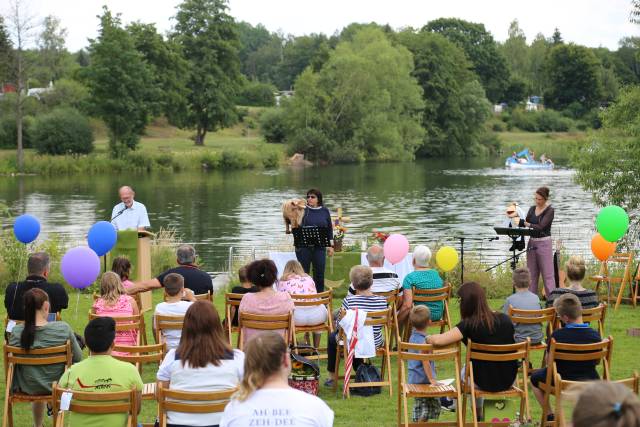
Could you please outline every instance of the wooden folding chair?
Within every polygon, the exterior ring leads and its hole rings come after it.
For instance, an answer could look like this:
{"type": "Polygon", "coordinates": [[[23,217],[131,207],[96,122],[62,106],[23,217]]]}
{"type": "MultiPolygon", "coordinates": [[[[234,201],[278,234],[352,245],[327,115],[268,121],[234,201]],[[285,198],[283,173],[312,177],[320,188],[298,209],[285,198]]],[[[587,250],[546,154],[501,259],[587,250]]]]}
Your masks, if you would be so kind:
{"type": "Polygon", "coordinates": [[[436,398],[445,397],[454,399],[458,402],[462,402],[462,385],[460,376],[461,364],[460,344],[442,348],[437,348],[428,344],[414,344],[401,341],[398,345],[398,385],[399,389],[398,396],[398,425],[411,426],[422,425],[455,426],[462,427],[464,424],[461,410],[456,411],[456,422],[439,422],[431,420],[426,422],[409,422],[408,399],[422,397],[436,398]],[[451,362],[455,381],[452,385],[416,384],[408,384],[406,376],[408,368],[404,363],[412,360],[424,363],[437,362],[442,370],[440,363],[451,362]]]}
{"type": "Polygon", "coordinates": [[[52,386],[53,388],[53,427],[63,427],[65,411],[60,410],[61,398],[64,392],[72,392],[72,400],[68,411],[77,413],[98,415],[113,414],[127,414],[127,427],[136,427],[138,410],[140,403],[138,392],[135,388],[128,390],[116,392],[85,392],[61,388],[55,381],[52,386]]]}
{"type": "Polygon", "coordinates": [[[159,383],[158,390],[159,420],[160,427],[167,427],[167,412],[172,411],[184,413],[193,413],[202,414],[223,412],[231,397],[237,390],[237,388],[217,391],[203,391],[197,392],[174,390],[165,388],[159,383]]]}
{"type": "MultiPolygon", "coordinates": [[[[395,290],[383,292],[372,292],[376,295],[384,297],[387,302],[388,307],[392,308],[392,315],[390,319],[390,323],[389,327],[390,333],[390,348],[394,348],[400,340],[399,339],[400,333],[397,318],[398,305],[400,300],[399,295],[399,289],[395,289],[395,290]]],[[[392,351],[392,355],[396,353],[392,351]]]]}
{"type": "Polygon", "coordinates": [[[240,330],[238,325],[233,325],[233,318],[235,317],[235,313],[239,311],[239,307],[244,294],[232,293],[225,293],[225,318],[223,323],[226,328],[227,335],[229,342],[229,344],[233,346],[232,337],[232,333],[239,333],[240,330]]]}
{"type": "Polygon", "coordinates": [[[37,366],[61,364],[65,364],[65,369],[70,367],[72,363],[72,351],[70,341],[67,341],[64,345],[40,349],[31,349],[27,351],[19,347],[4,345],[3,350],[6,369],[5,397],[2,427],[13,427],[13,404],[20,403],[45,402],[51,404],[53,398],[53,394],[41,395],[29,395],[24,393],[12,391],[12,385],[15,372],[18,366],[37,366]]]}
{"type": "Polygon", "coordinates": [[[520,423],[526,422],[531,418],[529,405],[528,384],[529,354],[530,342],[528,338],[525,342],[503,345],[491,345],[474,343],[470,340],[467,341],[467,349],[465,375],[463,379],[464,389],[462,408],[462,418],[466,421],[467,395],[470,396],[473,420],[473,426],[478,427],[476,399],[483,397],[488,398],[492,397],[497,398],[520,397],[520,423]],[[514,384],[508,390],[497,392],[490,392],[476,389],[473,368],[474,361],[507,362],[514,362],[520,365],[514,384]]]}
{"type": "Polygon", "coordinates": [[[201,294],[195,294],[194,297],[199,301],[208,301],[213,304],[213,294],[211,291],[207,291],[207,293],[201,294]]]}
{"type": "MultiPolygon", "coordinates": [[[[117,352],[127,353],[122,355],[116,354],[112,354],[113,357],[119,360],[131,363],[135,365],[142,376],[142,369],[145,364],[160,364],[166,353],[166,347],[164,343],[156,344],[142,346],[128,346],[118,345],[114,346],[114,351],[117,352]]],[[[156,382],[145,383],[142,392],[142,400],[154,400],[156,397],[156,382]]],[[[154,366],[154,373],[158,368],[154,366]]]]}
{"type": "MultiPolygon", "coordinates": [[[[589,323],[591,327],[595,329],[594,323],[597,323],[597,329],[601,336],[604,336],[604,325],[606,317],[607,303],[602,303],[596,307],[582,310],[582,318],[584,323],[589,323]]],[[[560,319],[556,316],[554,324],[554,330],[558,329],[562,327],[560,319]]]]}
{"type": "MultiPolygon", "coordinates": [[[[142,310],[141,292],[131,296],[135,301],[141,315],[139,321],[140,321],[139,338],[139,344],[144,345],[148,344],[146,333],[146,326],[145,319],[142,310]]],[[[94,292],[92,296],[94,302],[101,297],[99,294],[94,292]]]]}
{"type": "MultiPolygon", "coordinates": [[[[327,332],[327,337],[334,331],[333,322],[333,311],[332,307],[333,289],[328,289],[330,290],[321,293],[313,294],[291,294],[296,309],[311,307],[323,306],[327,311],[327,319],[325,322],[315,325],[308,325],[300,326],[296,325],[295,330],[296,335],[301,333],[318,332],[327,332]]],[[[317,350],[326,353],[319,356],[319,358],[327,358],[327,348],[317,348],[317,350]]],[[[317,358],[313,355],[309,355],[308,358],[317,358]]]]}
{"type": "Polygon", "coordinates": [[[616,311],[623,300],[631,302],[635,309],[637,302],[637,283],[635,287],[632,286],[632,275],[631,271],[633,260],[633,253],[615,253],[602,263],[598,274],[589,278],[596,283],[596,293],[599,293],[601,283],[611,286],[611,291],[612,295],[607,294],[606,300],[609,304],[615,295],[615,302],[614,312],[616,311]],[[616,271],[611,271],[612,264],[618,264],[619,268],[616,270],[622,269],[622,275],[615,275],[616,271]],[[627,286],[630,286],[630,297],[624,297],[624,293],[627,286]],[[615,286],[619,285],[617,296],[615,286]]]}
{"type": "MultiPolygon", "coordinates": [[[[389,328],[390,320],[392,316],[392,308],[387,309],[379,311],[368,311],[364,326],[380,326],[384,342],[382,347],[376,348],[376,357],[381,356],[381,381],[377,382],[357,383],[350,381],[347,390],[347,397],[350,398],[350,390],[353,388],[379,386],[389,387],[389,396],[392,396],[391,368],[389,343],[390,339],[389,328]]],[[[337,384],[339,379],[345,379],[344,376],[340,376],[339,372],[341,357],[346,361],[348,358],[348,348],[346,334],[340,327],[337,338],[336,360],[334,370],[333,386],[337,393],[337,384]]],[[[346,311],[341,308],[340,317],[341,319],[346,311]]]]}
{"type": "MultiPolygon", "coordinates": [[[[178,330],[182,331],[183,327],[184,320],[184,316],[177,316],[154,314],[153,318],[154,338],[157,344],[166,344],[166,340],[164,335],[164,331],[169,330],[178,330]]],[[[168,351],[165,345],[164,352],[168,351]]]]}
{"type": "Polygon", "coordinates": [[[238,317],[240,330],[238,336],[237,348],[243,351],[244,343],[245,328],[248,328],[261,331],[281,331],[288,347],[291,343],[296,346],[296,329],[293,320],[293,316],[292,312],[278,315],[263,315],[244,312],[240,312],[238,317]]]}
{"type": "MultiPolygon", "coordinates": [[[[116,323],[115,327],[116,333],[121,332],[137,332],[137,344],[140,345],[142,341],[142,335],[144,334],[144,330],[142,330],[142,326],[144,323],[144,313],[140,313],[136,315],[126,316],[107,316],[113,318],[116,323]]],[[[105,316],[96,314],[89,310],[89,321],[101,317],[105,317],[105,316]]]]}
{"type": "MultiPolygon", "coordinates": [[[[444,333],[446,330],[451,330],[451,323],[448,303],[450,298],[452,286],[446,283],[443,287],[434,289],[412,289],[414,307],[417,303],[438,302],[442,302],[443,306],[443,311],[440,320],[436,321],[430,321],[429,327],[435,327],[440,326],[440,333],[444,333]]],[[[409,323],[409,317],[407,316],[406,322],[403,333],[403,340],[408,342],[411,332],[411,327],[409,323]]]]}
{"type": "Polygon", "coordinates": [[[613,381],[613,382],[625,385],[627,387],[632,390],[634,394],[639,395],[640,393],[640,377],[637,371],[634,371],[633,375],[632,377],[613,381]]]}
{"type": "Polygon", "coordinates": [[[550,337],[553,330],[556,318],[556,313],[555,308],[551,307],[543,309],[533,310],[516,309],[509,305],[508,314],[514,324],[539,324],[544,332],[544,336],[542,341],[538,343],[531,343],[529,349],[530,352],[537,351],[542,351],[543,355],[541,367],[545,367],[545,359],[544,354],[546,353],[547,345],[544,337],[550,337]]]}
{"type": "Polygon", "coordinates": [[[563,380],[558,373],[557,366],[557,361],[591,361],[597,364],[602,362],[603,366],[602,380],[610,380],[610,364],[613,341],[612,336],[600,342],[591,344],[571,344],[559,343],[552,339],[550,344],[546,377],[544,382],[539,383],[539,387],[544,393],[544,403],[541,421],[541,427],[551,425],[560,427],[563,418],[562,407],[562,392],[568,388],[576,385],[576,381],[563,380]],[[556,402],[555,406],[556,414],[555,421],[551,421],[547,422],[547,409],[552,395],[555,396],[556,402]]]}

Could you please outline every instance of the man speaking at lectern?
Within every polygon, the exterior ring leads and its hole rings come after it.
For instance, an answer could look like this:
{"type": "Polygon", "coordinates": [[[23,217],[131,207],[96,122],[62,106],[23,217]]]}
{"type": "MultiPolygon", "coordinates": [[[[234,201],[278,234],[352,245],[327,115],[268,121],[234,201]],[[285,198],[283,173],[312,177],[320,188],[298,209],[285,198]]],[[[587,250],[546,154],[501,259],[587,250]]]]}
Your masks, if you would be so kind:
{"type": "Polygon", "coordinates": [[[130,229],[144,231],[146,227],[150,227],[147,211],[144,205],[134,200],[135,193],[131,187],[127,186],[122,186],[119,190],[119,196],[122,202],[113,207],[111,222],[118,231],[130,229]]]}

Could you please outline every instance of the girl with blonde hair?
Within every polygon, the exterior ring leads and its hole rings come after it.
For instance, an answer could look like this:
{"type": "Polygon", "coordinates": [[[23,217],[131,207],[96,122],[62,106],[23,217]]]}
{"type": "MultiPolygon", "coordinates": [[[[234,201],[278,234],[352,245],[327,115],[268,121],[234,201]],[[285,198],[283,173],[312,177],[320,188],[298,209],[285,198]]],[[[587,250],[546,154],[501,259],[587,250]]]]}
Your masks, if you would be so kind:
{"type": "Polygon", "coordinates": [[[602,381],[593,383],[585,388],[580,395],[577,403],[573,412],[573,427],[640,427],[640,399],[628,388],[621,384],[602,381]]]}
{"type": "MultiPolygon", "coordinates": [[[[119,275],[114,272],[107,272],[102,275],[100,286],[100,292],[101,296],[94,302],[92,309],[93,313],[99,316],[106,317],[113,317],[117,323],[118,317],[131,316],[139,314],[139,309],[134,299],[126,293],[119,275]]],[[[130,346],[138,344],[138,331],[116,331],[115,345],[126,345],[130,346]]],[[[114,354],[120,354],[120,352],[114,352],[114,354]]]]}
{"type": "Polygon", "coordinates": [[[288,385],[288,378],[291,371],[291,362],[289,352],[285,341],[278,333],[269,331],[257,335],[247,343],[245,354],[244,373],[239,390],[225,409],[219,427],[238,427],[252,425],[288,425],[322,427],[329,427],[333,425],[334,413],[320,398],[295,389],[288,385]]]}
{"type": "Polygon", "coordinates": [[[553,306],[554,301],[564,294],[571,293],[577,296],[581,303],[583,309],[596,308],[599,304],[598,296],[595,291],[584,288],[582,284],[586,274],[586,267],[584,259],[576,255],[570,257],[565,266],[567,280],[567,284],[562,287],[553,289],[547,298],[546,306],[549,307],[553,306]]]}

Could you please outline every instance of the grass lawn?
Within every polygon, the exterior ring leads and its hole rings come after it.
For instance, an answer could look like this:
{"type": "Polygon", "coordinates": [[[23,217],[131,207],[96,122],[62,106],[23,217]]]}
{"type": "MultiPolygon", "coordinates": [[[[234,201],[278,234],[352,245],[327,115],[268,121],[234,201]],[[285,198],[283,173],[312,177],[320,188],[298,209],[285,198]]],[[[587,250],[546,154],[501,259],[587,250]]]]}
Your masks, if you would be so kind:
{"type": "MultiPolygon", "coordinates": [[[[332,390],[321,386],[320,395],[335,412],[335,426],[395,426],[397,394],[397,364],[395,356],[392,360],[392,376],[394,384],[394,395],[390,398],[385,388],[380,395],[368,398],[356,397],[346,400],[335,395],[332,390]]],[[[607,316],[607,333],[614,337],[614,345],[612,371],[614,378],[628,377],[638,368],[637,355],[640,350],[640,338],[627,336],[627,329],[640,325],[640,311],[623,305],[616,313],[610,311],[607,316]]],[[[69,308],[63,312],[62,318],[71,325],[76,332],[82,333],[87,321],[87,315],[92,299],[91,295],[71,293],[69,308]]],[[[19,427],[31,425],[31,415],[26,405],[20,404],[14,412],[15,425],[19,427]]],[[[152,422],[155,416],[155,404],[145,401],[140,421],[145,423],[152,422]]],[[[142,375],[146,383],[155,380],[156,367],[146,366],[142,375]]],[[[221,292],[215,297],[215,305],[220,313],[224,312],[224,299],[221,292]]],[[[454,298],[451,303],[452,322],[457,322],[459,315],[457,302],[454,298]]],[[[538,420],[541,412],[532,395],[531,408],[534,420],[538,420]]],[[[439,378],[452,378],[452,371],[443,367],[438,372],[439,378]]],[[[491,300],[492,307],[497,309],[502,305],[502,300],[491,300]]],[[[154,294],[154,301],[158,303],[163,295],[157,290],[154,294]]],[[[322,363],[322,383],[326,378],[326,364],[322,363]]],[[[454,415],[445,412],[441,419],[453,419],[454,415]]],[[[535,367],[539,364],[540,355],[536,354],[533,358],[535,367]]],[[[147,326],[151,324],[151,312],[146,313],[147,326]]],[[[6,318],[4,307],[1,308],[0,314],[6,318]]],[[[146,330],[149,340],[153,342],[150,331],[146,330]]],[[[0,387],[0,391],[4,396],[4,383],[0,387]]],[[[334,307],[339,306],[339,298],[334,303],[334,307]]],[[[344,293],[344,283],[339,293],[344,293]]],[[[49,420],[46,425],[52,425],[49,420]]]]}

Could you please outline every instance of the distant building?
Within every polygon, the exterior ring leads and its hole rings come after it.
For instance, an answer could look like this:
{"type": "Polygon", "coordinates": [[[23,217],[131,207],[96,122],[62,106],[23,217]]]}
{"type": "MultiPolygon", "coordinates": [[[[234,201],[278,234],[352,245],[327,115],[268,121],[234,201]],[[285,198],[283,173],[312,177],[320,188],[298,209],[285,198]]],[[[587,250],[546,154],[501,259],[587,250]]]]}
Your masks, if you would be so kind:
{"type": "Polygon", "coordinates": [[[283,91],[280,91],[275,93],[276,106],[280,106],[280,102],[282,98],[289,98],[293,96],[294,95],[294,91],[290,90],[286,91],[287,90],[283,91]]]}
{"type": "Polygon", "coordinates": [[[508,104],[503,102],[504,103],[496,104],[493,106],[493,110],[495,114],[499,114],[506,110],[508,104]]]}

